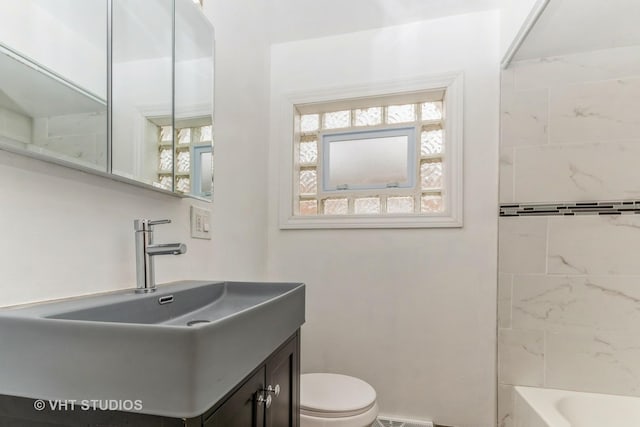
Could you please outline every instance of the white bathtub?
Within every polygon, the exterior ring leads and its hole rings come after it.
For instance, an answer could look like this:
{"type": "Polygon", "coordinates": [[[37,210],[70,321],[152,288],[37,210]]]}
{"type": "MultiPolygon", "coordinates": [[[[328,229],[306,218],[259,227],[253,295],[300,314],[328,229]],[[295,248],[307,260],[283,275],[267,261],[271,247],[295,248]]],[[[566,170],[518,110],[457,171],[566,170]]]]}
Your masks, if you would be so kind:
{"type": "Polygon", "coordinates": [[[633,397],[538,388],[515,386],[514,413],[514,427],[640,427],[640,397],[633,397]]]}

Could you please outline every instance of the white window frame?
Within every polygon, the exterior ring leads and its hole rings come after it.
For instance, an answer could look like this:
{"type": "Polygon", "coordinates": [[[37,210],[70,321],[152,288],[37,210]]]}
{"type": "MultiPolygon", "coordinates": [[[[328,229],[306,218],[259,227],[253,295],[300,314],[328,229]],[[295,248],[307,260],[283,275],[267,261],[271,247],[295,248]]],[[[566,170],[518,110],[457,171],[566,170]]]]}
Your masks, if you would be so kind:
{"type": "Polygon", "coordinates": [[[279,144],[278,160],[280,196],[279,205],[279,225],[281,229],[383,228],[450,228],[463,227],[463,73],[457,72],[435,76],[426,76],[405,80],[293,93],[286,94],[277,101],[277,108],[274,112],[276,122],[275,131],[272,135],[279,144]],[[295,147],[294,134],[292,125],[296,119],[295,106],[303,104],[322,103],[360,98],[389,96],[395,94],[437,90],[445,89],[444,103],[447,115],[444,125],[446,155],[444,159],[446,173],[444,177],[445,199],[445,211],[437,214],[403,214],[324,216],[294,216],[293,211],[294,189],[295,147]]]}

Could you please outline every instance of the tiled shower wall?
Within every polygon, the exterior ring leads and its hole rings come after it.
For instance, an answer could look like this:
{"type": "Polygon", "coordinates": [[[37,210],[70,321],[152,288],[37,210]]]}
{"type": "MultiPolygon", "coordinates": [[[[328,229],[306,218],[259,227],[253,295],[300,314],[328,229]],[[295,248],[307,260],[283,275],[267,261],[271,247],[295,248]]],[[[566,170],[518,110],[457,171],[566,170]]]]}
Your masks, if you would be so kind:
{"type": "MultiPolygon", "coordinates": [[[[535,216],[501,217],[499,227],[499,270],[498,299],[499,321],[499,395],[498,426],[512,426],[513,385],[535,386],[640,396],[640,214],[630,213],[622,215],[535,216]]],[[[502,87],[500,165],[500,200],[502,204],[585,201],[640,200],[640,47],[628,47],[514,63],[502,74],[502,87]]]]}

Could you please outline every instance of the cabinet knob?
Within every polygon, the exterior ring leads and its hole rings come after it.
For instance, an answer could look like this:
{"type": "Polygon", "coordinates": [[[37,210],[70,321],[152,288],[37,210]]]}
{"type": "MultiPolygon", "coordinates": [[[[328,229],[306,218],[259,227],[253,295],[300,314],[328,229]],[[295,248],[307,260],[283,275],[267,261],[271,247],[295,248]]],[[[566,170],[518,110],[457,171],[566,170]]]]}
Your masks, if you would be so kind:
{"type": "Polygon", "coordinates": [[[257,399],[258,404],[262,404],[267,408],[269,408],[270,407],[272,403],[272,399],[271,395],[268,395],[267,393],[266,398],[264,394],[260,393],[257,399]]]}
{"type": "Polygon", "coordinates": [[[278,383],[275,387],[274,387],[270,385],[264,390],[269,393],[273,393],[275,397],[278,397],[280,393],[280,387],[278,383]]]}

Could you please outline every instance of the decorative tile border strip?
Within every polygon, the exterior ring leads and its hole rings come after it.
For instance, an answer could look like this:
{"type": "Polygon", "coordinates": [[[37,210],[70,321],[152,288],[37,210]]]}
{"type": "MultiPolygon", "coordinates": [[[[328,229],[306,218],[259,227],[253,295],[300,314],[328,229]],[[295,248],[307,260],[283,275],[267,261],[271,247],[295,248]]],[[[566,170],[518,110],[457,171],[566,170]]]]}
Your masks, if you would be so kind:
{"type": "Polygon", "coordinates": [[[527,216],[564,216],[587,215],[609,215],[640,214],[640,200],[634,201],[611,201],[589,202],[557,203],[539,203],[519,204],[515,203],[501,204],[499,215],[502,217],[527,216]]]}

